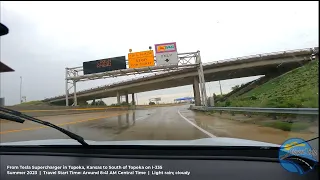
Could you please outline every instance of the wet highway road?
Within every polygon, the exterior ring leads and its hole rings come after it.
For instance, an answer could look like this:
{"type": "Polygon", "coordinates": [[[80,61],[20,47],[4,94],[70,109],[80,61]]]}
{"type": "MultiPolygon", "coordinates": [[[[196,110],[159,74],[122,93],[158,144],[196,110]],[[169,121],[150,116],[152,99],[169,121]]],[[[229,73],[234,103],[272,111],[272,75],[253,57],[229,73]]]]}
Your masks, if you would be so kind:
{"type": "MultiPolygon", "coordinates": [[[[189,105],[184,105],[182,106],[158,107],[141,110],[120,111],[108,112],[90,113],[66,115],[39,117],[38,118],[48,121],[75,133],[83,137],[87,140],[103,141],[110,140],[188,140],[209,137],[192,124],[195,124],[184,119],[184,116],[193,116],[193,112],[187,109],[189,105]]],[[[58,139],[67,139],[69,137],[58,131],[52,128],[42,126],[36,123],[30,122],[26,122],[22,124],[3,120],[2,119],[0,132],[1,138],[1,142],[11,142],[29,140],[58,139]]]]}
{"type": "MultiPolygon", "coordinates": [[[[284,131],[277,129],[268,127],[264,127],[254,124],[243,123],[211,116],[208,116],[203,113],[195,112],[188,109],[189,105],[184,105],[180,106],[158,107],[147,108],[142,110],[116,111],[76,114],[40,117],[37,118],[48,121],[75,133],[87,140],[99,141],[144,140],[189,140],[212,137],[228,137],[255,140],[280,144],[290,137],[300,137],[306,139],[310,139],[316,137],[319,132],[311,133],[303,133],[284,131]]],[[[69,137],[58,131],[52,128],[39,125],[39,124],[27,121],[23,124],[2,120],[0,125],[0,142],[11,142],[31,140],[58,139],[69,139],[69,137]]]]}

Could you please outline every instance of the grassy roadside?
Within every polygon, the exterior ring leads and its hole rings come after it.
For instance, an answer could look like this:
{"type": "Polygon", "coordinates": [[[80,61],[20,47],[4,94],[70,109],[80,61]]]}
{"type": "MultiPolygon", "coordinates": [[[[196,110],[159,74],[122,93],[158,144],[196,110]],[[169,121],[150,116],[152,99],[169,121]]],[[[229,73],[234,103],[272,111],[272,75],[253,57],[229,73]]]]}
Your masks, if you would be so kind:
{"type": "MultiPolygon", "coordinates": [[[[222,102],[217,102],[216,106],[231,107],[262,107],[285,108],[318,108],[319,88],[319,62],[317,59],[316,61],[312,61],[305,65],[299,68],[297,68],[282,75],[270,80],[263,84],[237,97],[231,97],[222,102]]],[[[249,123],[253,122],[262,126],[271,127],[287,131],[303,131],[315,126],[317,126],[318,117],[310,117],[297,115],[279,114],[273,115],[275,114],[251,113],[250,115],[238,112],[236,113],[256,120],[252,121],[248,120],[243,122],[249,123]],[[255,118],[252,117],[259,117],[255,118]]],[[[207,115],[216,115],[220,113],[208,112],[207,115]]],[[[231,119],[235,115],[230,115],[231,119]]]]}
{"type": "Polygon", "coordinates": [[[35,106],[50,106],[50,104],[42,101],[29,101],[27,102],[22,102],[21,104],[13,105],[16,106],[30,106],[28,105],[35,106]]]}
{"type": "Polygon", "coordinates": [[[217,117],[223,119],[235,121],[241,123],[246,123],[260,125],[258,126],[271,127],[277,129],[284,130],[282,131],[297,132],[313,132],[317,130],[319,125],[318,124],[318,116],[301,116],[301,115],[293,117],[281,117],[281,116],[276,119],[264,115],[258,114],[253,115],[249,116],[245,114],[237,113],[232,115],[232,114],[225,112],[224,112],[220,114],[220,112],[201,112],[209,116],[217,117]]]}
{"type": "Polygon", "coordinates": [[[318,108],[318,99],[319,83],[318,79],[319,75],[319,61],[313,61],[299,68],[293,70],[280,76],[275,78],[252,90],[242,95],[237,97],[233,97],[223,102],[217,103],[217,106],[244,107],[265,107],[288,108],[301,108],[305,107],[312,108],[318,108]]]}

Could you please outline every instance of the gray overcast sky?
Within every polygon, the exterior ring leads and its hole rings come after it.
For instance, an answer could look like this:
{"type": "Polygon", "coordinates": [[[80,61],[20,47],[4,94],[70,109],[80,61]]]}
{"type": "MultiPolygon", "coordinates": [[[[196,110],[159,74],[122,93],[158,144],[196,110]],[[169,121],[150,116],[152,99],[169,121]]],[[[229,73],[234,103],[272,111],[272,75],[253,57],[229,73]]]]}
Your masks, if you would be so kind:
{"type": "MultiPolygon", "coordinates": [[[[19,98],[20,75],[23,77],[23,94],[29,100],[40,100],[44,98],[64,94],[64,85],[65,67],[81,66],[83,62],[103,58],[127,55],[129,47],[136,51],[142,51],[155,44],[169,42],[177,42],[178,52],[188,52],[200,50],[203,62],[207,62],[254,54],[318,46],[319,16],[318,2],[179,2],[46,2],[1,2],[1,22],[11,30],[8,35],[1,37],[1,61],[14,68],[15,72],[0,74],[0,96],[6,97],[6,105],[18,104],[19,98]]],[[[192,96],[192,86],[181,87],[138,94],[139,103],[145,103],[149,97],[159,97],[168,102],[178,97],[192,96]]],[[[79,83],[78,90],[85,89],[102,85],[117,81],[117,79],[104,79],[79,83]]],[[[240,80],[236,79],[222,82],[223,91],[228,92],[232,86],[245,82],[254,78],[245,78],[240,80]]],[[[209,82],[207,86],[208,94],[219,93],[218,82],[209,82]]],[[[115,102],[113,98],[108,98],[107,103],[115,102]]]]}

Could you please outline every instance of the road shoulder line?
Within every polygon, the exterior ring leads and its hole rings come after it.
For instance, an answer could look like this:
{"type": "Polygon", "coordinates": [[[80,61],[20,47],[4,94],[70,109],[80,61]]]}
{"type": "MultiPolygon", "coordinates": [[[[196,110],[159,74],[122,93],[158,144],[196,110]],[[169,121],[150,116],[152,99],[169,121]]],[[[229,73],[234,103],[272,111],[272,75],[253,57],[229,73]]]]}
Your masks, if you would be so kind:
{"type": "Polygon", "coordinates": [[[218,137],[214,135],[203,129],[197,125],[192,122],[181,114],[179,110],[177,111],[180,116],[189,123],[195,127],[199,130],[207,135],[212,138],[216,137],[218,137]]]}

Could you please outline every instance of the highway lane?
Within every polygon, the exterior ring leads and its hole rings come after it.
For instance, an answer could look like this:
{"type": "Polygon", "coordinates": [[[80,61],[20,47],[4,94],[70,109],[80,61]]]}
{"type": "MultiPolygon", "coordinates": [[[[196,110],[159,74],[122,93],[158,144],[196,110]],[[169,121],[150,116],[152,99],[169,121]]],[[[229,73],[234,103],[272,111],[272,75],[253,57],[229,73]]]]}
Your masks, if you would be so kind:
{"type": "Polygon", "coordinates": [[[194,115],[193,111],[187,110],[188,105],[184,105],[184,106],[164,107],[152,109],[148,112],[147,116],[140,116],[139,119],[135,125],[127,129],[118,135],[114,137],[114,140],[190,140],[194,139],[207,138],[208,136],[202,132],[196,127],[185,120],[179,113],[180,112],[183,114],[191,114],[192,117],[194,115]]]}
{"type": "MultiPolygon", "coordinates": [[[[187,109],[189,105],[180,105],[182,106],[159,107],[148,108],[140,110],[99,112],[79,114],[40,117],[38,118],[51,122],[77,134],[83,137],[87,140],[103,141],[142,140],[189,140],[212,137],[228,137],[255,140],[280,144],[290,137],[300,137],[305,139],[309,139],[317,136],[318,131],[312,133],[283,131],[282,130],[269,127],[264,127],[254,124],[240,122],[244,117],[240,115],[236,117],[237,121],[232,120],[215,116],[209,116],[199,112],[195,112],[187,109]]],[[[23,124],[5,121],[2,120],[0,128],[0,142],[10,142],[30,140],[59,139],[69,139],[69,137],[58,131],[48,127],[44,127],[32,122],[27,122],[23,124]]]]}
{"type": "MultiPolygon", "coordinates": [[[[81,114],[65,115],[41,117],[38,118],[51,122],[77,134],[88,140],[104,141],[105,140],[184,140],[204,138],[208,136],[181,117],[178,112],[179,111],[186,113],[193,113],[187,109],[188,106],[184,105],[182,106],[160,107],[150,108],[142,110],[119,111],[111,112],[87,113],[81,114]]],[[[31,122],[26,122],[23,124],[6,121],[2,120],[0,130],[1,142],[10,142],[28,140],[59,139],[70,138],[54,129],[41,126],[41,125],[31,122]]]]}

